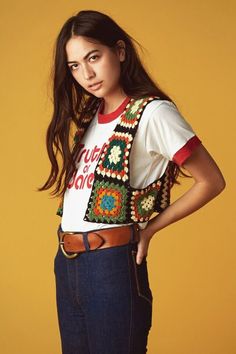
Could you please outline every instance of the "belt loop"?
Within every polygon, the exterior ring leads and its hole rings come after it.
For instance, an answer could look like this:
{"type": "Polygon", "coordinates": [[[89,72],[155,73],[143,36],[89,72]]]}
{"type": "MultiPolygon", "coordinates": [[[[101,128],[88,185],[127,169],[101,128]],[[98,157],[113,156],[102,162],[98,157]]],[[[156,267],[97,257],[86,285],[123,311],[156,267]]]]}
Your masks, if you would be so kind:
{"type": "Polygon", "coordinates": [[[134,230],[135,226],[136,225],[132,224],[130,225],[131,229],[131,239],[130,237],[131,243],[134,243],[135,241],[135,228],[134,230]]]}
{"type": "Polygon", "coordinates": [[[136,232],[138,237],[137,242],[141,241],[140,240],[140,228],[138,223],[134,224],[134,228],[136,229],[135,233],[136,232]]]}
{"type": "Polygon", "coordinates": [[[90,246],[88,240],[88,232],[83,232],[83,240],[86,250],[86,251],[90,251],[90,246]]]}

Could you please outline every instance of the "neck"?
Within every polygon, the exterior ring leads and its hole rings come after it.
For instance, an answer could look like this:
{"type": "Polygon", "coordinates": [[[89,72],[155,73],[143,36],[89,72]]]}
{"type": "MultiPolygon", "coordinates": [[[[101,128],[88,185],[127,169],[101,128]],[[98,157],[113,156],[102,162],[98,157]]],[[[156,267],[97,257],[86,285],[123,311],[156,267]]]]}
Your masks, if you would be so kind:
{"type": "Polygon", "coordinates": [[[103,97],[104,102],[103,107],[103,114],[108,114],[114,111],[124,100],[127,96],[124,92],[120,92],[116,95],[114,95],[110,97],[103,97]]]}

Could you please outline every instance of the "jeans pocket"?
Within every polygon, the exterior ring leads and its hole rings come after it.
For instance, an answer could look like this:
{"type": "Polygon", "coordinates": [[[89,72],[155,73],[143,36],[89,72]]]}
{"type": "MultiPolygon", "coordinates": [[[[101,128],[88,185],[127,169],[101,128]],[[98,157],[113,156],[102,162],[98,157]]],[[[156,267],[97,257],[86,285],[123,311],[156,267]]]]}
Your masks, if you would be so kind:
{"type": "Polygon", "coordinates": [[[153,299],[152,292],[149,285],[148,273],[146,256],[143,258],[141,264],[136,264],[136,259],[137,251],[133,249],[131,251],[132,258],[132,262],[134,273],[136,288],[138,296],[142,297],[152,305],[153,299]]]}

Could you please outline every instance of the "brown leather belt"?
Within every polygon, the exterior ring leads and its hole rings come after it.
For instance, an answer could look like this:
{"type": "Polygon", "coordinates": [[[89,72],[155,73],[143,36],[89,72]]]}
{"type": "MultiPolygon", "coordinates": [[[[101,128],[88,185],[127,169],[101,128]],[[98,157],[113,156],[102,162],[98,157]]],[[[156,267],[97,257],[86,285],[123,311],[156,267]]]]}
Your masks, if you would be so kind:
{"type": "Polygon", "coordinates": [[[61,231],[59,227],[58,231],[57,231],[59,239],[59,244],[62,251],[64,255],[68,258],[74,258],[80,253],[87,251],[106,248],[115,246],[124,245],[131,242],[138,242],[140,238],[139,227],[136,223],[131,225],[116,227],[106,228],[97,230],[93,230],[88,232],[71,232],[61,231]],[[66,253],[71,252],[73,253],[66,253]]]}

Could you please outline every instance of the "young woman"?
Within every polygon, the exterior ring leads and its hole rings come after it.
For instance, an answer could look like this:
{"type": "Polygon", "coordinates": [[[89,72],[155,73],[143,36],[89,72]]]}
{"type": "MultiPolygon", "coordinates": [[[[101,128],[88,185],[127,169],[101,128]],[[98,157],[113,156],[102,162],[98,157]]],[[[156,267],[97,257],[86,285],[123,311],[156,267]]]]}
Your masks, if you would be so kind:
{"type": "Polygon", "coordinates": [[[155,234],[168,225],[196,211],[220,193],[225,188],[225,181],[218,167],[190,125],[180,113],[174,103],[150,77],[141,62],[131,37],[107,15],[96,11],[81,11],[66,21],[58,36],[55,49],[54,84],[54,111],[47,133],[47,148],[52,167],[47,182],[38,190],[46,190],[56,185],[52,194],[62,197],[56,214],[62,217],[57,231],[59,243],[54,265],[58,317],[63,354],[142,354],[147,352],[147,341],[152,322],[152,306],[153,298],[148,279],[147,258],[150,241],[155,234]],[[180,198],[170,205],[170,190],[177,181],[179,175],[194,178],[195,184],[180,198]],[[190,173],[185,175],[182,167],[190,173]],[[59,164],[58,152],[62,156],[59,164]],[[154,211],[157,215],[150,219],[154,211]]]}

